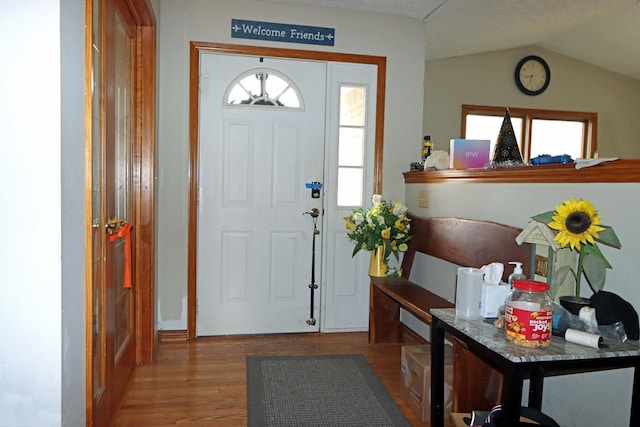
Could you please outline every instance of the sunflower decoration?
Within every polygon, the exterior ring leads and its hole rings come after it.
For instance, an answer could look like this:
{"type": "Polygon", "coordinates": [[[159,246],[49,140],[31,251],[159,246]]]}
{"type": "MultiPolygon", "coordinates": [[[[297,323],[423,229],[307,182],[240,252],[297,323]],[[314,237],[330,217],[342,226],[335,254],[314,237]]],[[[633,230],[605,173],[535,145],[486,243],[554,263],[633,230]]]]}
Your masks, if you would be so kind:
{"type": "Polygon", "coordinates": [[[546,225],[559,232],[554,239],[563,247],[570,245],[572,250],[580,250],[581,245],[590,244],[594,244],[599,232],[604,231],[604,227],[600,226],[601,222],[601,218],[591,203],[586,200],[568,200],[563,204],[557,206],[551,222],[546,225]]]}
{"type": "Polygon", "coordinates": [[[556,232],[554,239],[561,247],[568,247],[573,251],[578,251],[578,259],[577,272],[567,266],[562,267],[553,275],[558,277],[560,284],[570,271],[575,279],[575,297],[579,300],[580,294],[581,277],[584,275],[592,291],[596,293],[604,287],[606,275],[606,269],[612,269],[610,263],[606,260],[597,243],[601,243],[614,248],[621,249],[621,244],[613,228],[601,223],[601,217],[592,203],[587,200],[572,198],[557,206],[555,210],[534,216],[533,220],[543,223],[556,232]]]}

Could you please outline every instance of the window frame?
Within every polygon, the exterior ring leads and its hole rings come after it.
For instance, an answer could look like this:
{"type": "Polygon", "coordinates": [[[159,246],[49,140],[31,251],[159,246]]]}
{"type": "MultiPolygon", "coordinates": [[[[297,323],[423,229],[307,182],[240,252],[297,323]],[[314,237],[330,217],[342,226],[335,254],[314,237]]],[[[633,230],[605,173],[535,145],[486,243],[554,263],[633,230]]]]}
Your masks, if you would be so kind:
{"type": "Polygon", "coordinates": [[[466,119],[468,115],[475,115],[496,116],[503,117],[507,108],[512,118],[519,118],[523,120],[522,135],[519,135],[520,149],[523,156],[523,161],[527,162],[530,160],[531,144],[532,123],[534,119],[550,120],[573,121],[583,122],[585,125],[585,131],[582,136],[581,157],[586,158],[595,158],[597,151],[597,134],[598,114],[590,112],[582,112],[555,110],[535,109],[520,108],[493,106],[487,106],[463,104],[461,115],[461,134],[463,138],[466,133],[466,119]]]}

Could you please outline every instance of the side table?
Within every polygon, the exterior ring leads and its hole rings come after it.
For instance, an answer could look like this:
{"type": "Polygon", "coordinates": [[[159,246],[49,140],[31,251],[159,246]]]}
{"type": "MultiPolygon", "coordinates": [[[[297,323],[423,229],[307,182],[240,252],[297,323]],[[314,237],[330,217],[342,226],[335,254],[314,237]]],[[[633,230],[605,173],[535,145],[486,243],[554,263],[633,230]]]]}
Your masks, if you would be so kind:
{"type": "Polygon", "coordinates": [[[630,341],[604,349],[596,349],[567,342],[562,338],[554,336],[549,347],[543,348],[526,348],[510,343],[505,339],[503,330],[481,320],[467,320],[456,318],[454,309],[431,309],[432,321],[431,336],[432,356],[431,391],[432,391],[431,418],[432,427],[444,427],[444,355],[445,333],[449,333],[468,347],[469,351],[486,361],[503,374],[503,381],[501,397],[502,411],[500,426],[509,427],[518,426],[524,378],[530,380],[528,406],[541,410],[544,376],[561,375],[634,367],[633,393],[631,403],[630,426],[640,426],[640,341],[630,341]]]}

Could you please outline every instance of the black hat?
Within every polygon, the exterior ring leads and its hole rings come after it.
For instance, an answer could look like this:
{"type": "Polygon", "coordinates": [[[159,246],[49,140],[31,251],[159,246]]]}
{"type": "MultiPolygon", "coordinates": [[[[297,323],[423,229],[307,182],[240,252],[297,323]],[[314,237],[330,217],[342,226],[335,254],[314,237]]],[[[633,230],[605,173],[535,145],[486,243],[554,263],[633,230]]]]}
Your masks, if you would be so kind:
{"type": "Polygon", "coordinates": [[[592,295],[590,299],[591,305],[596,311],[596,319],[599,325],[610,325],[620,321],[623,325],[629,340],[640,340],[639,320],[637,312],[631,304],[616,294],[602,290],[592,295]]]}

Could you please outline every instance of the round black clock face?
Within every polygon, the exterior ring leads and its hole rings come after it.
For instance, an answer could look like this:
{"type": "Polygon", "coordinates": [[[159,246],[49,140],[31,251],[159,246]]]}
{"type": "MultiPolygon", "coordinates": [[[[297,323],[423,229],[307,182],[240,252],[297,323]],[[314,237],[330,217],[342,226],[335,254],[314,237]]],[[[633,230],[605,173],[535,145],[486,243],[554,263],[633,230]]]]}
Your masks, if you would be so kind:
{"type": "Polygon", "coordinates": [[[518,87],[525,94],[534,96],[543,93],[549,85],[550,79],[550,69],[545,60],[538,56],[532,55],[520,60],[515,69],[515,80],[518,87]]]}

